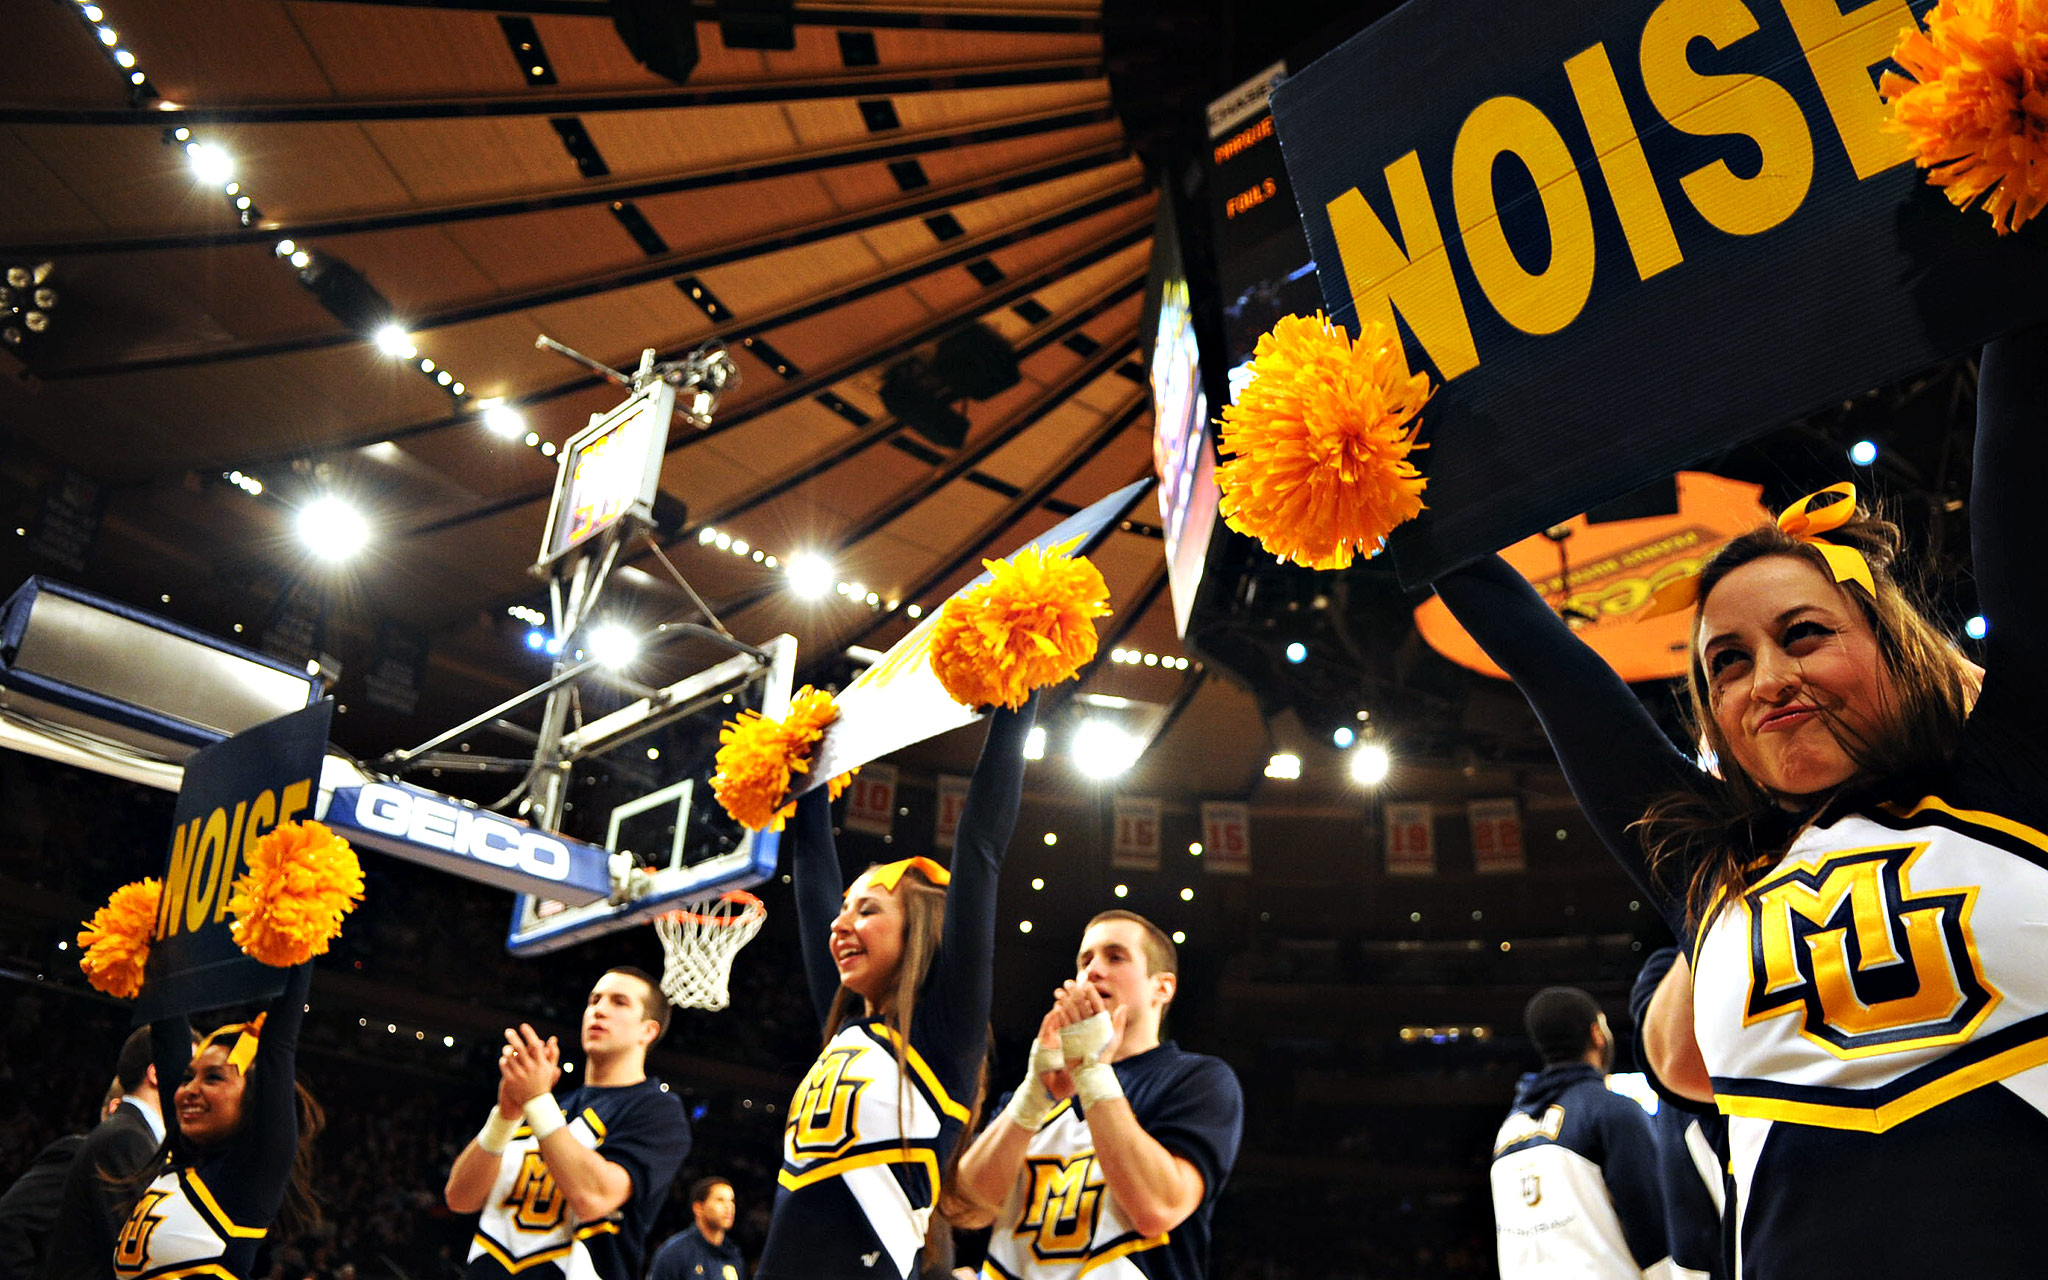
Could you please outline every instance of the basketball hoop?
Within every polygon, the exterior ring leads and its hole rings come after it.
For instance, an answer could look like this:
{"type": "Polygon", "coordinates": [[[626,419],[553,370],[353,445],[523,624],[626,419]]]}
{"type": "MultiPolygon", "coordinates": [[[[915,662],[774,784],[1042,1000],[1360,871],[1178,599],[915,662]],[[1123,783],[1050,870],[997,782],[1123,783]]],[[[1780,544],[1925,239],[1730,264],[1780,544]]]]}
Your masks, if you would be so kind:
{"type": "Polygon", "coordinates": [[[740,889],[656,917],[655,926],[666,956],[660,988],[675,1006],[713,1011],[728,1007],[730,967],[735,953],[755,936],[765,919],[765,907],[759,898],[740,889]]]}

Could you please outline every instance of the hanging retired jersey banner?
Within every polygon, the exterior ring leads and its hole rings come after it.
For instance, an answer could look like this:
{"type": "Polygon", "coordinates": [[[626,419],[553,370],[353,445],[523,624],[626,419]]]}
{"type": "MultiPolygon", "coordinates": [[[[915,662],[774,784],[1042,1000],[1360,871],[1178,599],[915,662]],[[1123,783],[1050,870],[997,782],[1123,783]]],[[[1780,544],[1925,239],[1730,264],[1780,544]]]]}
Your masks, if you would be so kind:
{"type": "Polygon", "coordinates": [[[1201,802],[1200,813],[1203,835],[1203,863],[1208,872],[1215,874],[1250,875],[1251,869],[1248,805],[1240,802],[1206,802],[1201,802]]]}
{"type": "Polygon", "coordinates": [[[1391,876],[1420,876],[1434,874],[1436,867],[1431,805],[1427,802],[1389,802],[1384,806],[1386,871],[1391,876]]]}
{"type": "Polygon", "coordinates": [[[896,790],[898,775],[896,766],[877,762],[863,766],[850,784],[846,793],[846,804],[842,821],[847,829],[885,837],[892,835],[896,806],[896,790]]]}
{"type": "Polygon", "coordinates": [[[306,709],[266,722],[198,752],[187,761],[176,803],[157,922],[135,1015],[141,1021],[268,999],[283,990],[286,973],[245,956],[232,938],[229,904],[235,880],[246,870],[246,855],[257,839],[282,822],[312,818],[334,703],[324,699],[306,709]]]}
{"type": "Polygon", "coordinates": [[[969,779],[963,776],[939,775],[936,782],[935,825],[934,845],[939,848],[950,849],[954,847],[960,821],[968,793],[969,779]]]}
{"type": "Polygon", "coordinates": [[[1394,325],[1410,363],[1444,385],[1422,414],[1428,509],[1390,539],[1401,580],[1410,587],[1804,413],[1963,352],[2042,313],[2048,242],[2035,228],[1999,237],[1984,212],[1960,212],[1924,181],[1875,84],[1902,31],[1935,0],[1584,0],[1568,5],[1502,4],[1495,0],[1413,0],[1273,90],[1277,130],[1329,311],[1355,335],[1363,319],[1394,325]]]}
{"type": "Polygon", "coordinates": [[[1482,874],[1522,871],[1526,868],[1518,803],[1512,798],[1469,801],[1466,805],[1475,869],[1482,874]]]}
{"type": "Polygon", "coordinates": [[[1112,866],[1118,869],[1156,871],[1160,868],[1160,803],[1156,798],[1120,797],[1113,802],[1113,825],[1112,866]]]}

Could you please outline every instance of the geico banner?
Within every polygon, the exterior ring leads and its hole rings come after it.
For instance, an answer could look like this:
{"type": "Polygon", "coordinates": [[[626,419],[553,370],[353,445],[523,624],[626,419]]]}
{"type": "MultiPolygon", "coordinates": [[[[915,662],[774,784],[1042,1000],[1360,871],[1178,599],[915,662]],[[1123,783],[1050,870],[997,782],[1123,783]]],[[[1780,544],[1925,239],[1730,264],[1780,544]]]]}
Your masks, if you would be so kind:
{"type": "Polygon", "coordinates": [[[320,820],[355,843],[465,878],[578,906],[607,897],[610,890],[607,850],[540,829],[407,784],[381,781],[335,788],[320,820]]]}
{"type": "Polygon", "coordinates": [[[2034,230],[1999,238],[1982,212],[1957,212],[1911,162],[1874,84],[1900,33],[1931,0],[1579,0],[1571,4],[1503,4],[1496,0],[1413,0],[1274,90],[1277,128],[1328,307],[1354,333],[1361,315],[1395,325],[1410,361],[1446,384],[1424,412],[1429,509],[1390,540],[1401,579],[1409,587],[1795,417],[1975,346],[2041,313],[2048,240],[2034,230]]]}

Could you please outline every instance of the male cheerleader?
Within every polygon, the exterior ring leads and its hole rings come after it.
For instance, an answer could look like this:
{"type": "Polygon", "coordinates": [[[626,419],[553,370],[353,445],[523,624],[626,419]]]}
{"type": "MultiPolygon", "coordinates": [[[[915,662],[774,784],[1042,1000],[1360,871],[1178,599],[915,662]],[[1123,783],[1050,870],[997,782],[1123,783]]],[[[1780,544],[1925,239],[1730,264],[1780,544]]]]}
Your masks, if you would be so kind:
{"type": "Polygon", "coordinates": [[[1224,1062],[1160,1040],[1161,1023],[1178,987],[1175,944],[1154,924],[1133,912],[1112,909],[1088,922],[1077,958],[1077,977],[1064,983],[1042,1025],[1026,1078],[961,1159],[957,1183],[962,1200],[993,1217],[984,1276],[989,1280],[1075,1280],[1085,1274],[1093,1280],[1196,1280],[1207,1275],[1211,1211],[1235,1158],[1241,1134],[1243,1101],[1238,1079],[1224,1062]]]}
{"type": "Polygon", "coordinates": [[[446,1203],[455,1213],[481,1213],[468,1260],[468,1280],[639,1280],[647,1234],[691,1143],[682,1101],[645,1072],[646,1053],[667,1029],[670,1006],[650,975],[630,967],[607,970],[591,991],[581,1021],[585,1081],[558,1101],[551,1091],[561,1076],[557,1041],[541,1039],[527,1024],[506,1032],[496,1105],[484,1128],[456,1159],[445,1190],[446,1203]]]}

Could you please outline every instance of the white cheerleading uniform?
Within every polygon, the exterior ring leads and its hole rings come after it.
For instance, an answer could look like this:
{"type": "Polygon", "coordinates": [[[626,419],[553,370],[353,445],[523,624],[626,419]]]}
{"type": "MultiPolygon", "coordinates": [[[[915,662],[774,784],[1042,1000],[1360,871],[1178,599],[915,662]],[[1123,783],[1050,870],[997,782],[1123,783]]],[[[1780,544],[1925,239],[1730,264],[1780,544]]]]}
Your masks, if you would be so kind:
{"type": "Polygon", "coordinates": [[[235,1223],[197,1171],[174,1168],[157,1177],[136,1203],[116,1242],[112,1271],[123,1280],[178,1280],[183,1277],[208,1277],[231,1280],[237,1275],[230,1261],[230,1251],[238,1242],[261,1241],[268,1227],[235,1223]]]}

